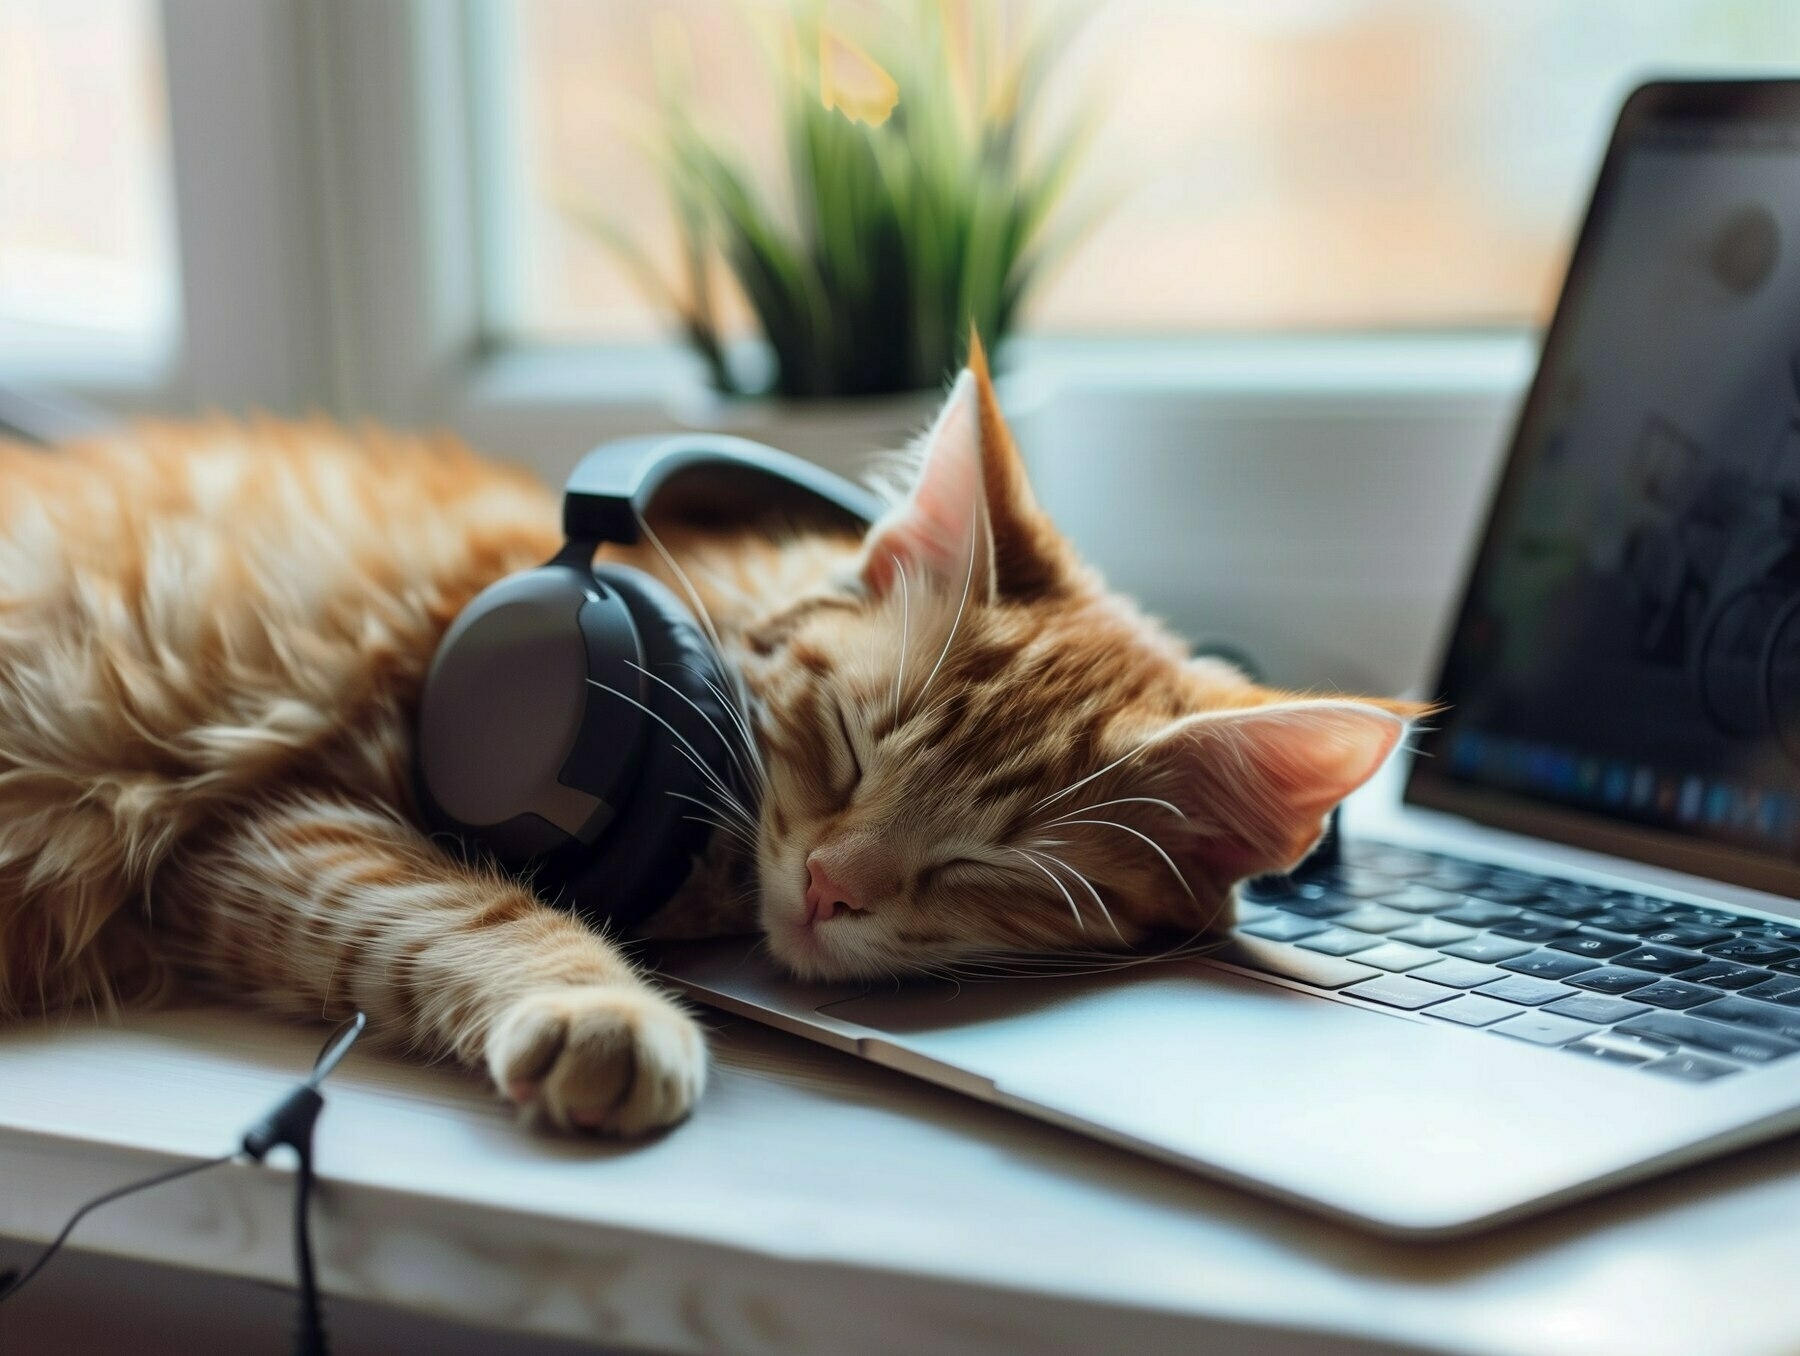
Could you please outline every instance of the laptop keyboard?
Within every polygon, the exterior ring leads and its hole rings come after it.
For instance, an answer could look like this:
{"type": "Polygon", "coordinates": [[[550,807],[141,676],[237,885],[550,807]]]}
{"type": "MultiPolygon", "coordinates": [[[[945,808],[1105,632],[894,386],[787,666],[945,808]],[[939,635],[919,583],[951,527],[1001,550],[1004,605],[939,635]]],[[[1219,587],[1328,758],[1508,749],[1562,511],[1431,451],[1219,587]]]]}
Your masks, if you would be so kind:
{"type": "Polygon", "coordinates": [[[1246,883],[1240,900],[1238,941],[1218,959],[1332,993],[1691,1084],[1708,1083],[1800,1054],[1800,925],[1370,842],[1345,843],[1338,864],[1303,868],[1292,877],[1246,883]]]}

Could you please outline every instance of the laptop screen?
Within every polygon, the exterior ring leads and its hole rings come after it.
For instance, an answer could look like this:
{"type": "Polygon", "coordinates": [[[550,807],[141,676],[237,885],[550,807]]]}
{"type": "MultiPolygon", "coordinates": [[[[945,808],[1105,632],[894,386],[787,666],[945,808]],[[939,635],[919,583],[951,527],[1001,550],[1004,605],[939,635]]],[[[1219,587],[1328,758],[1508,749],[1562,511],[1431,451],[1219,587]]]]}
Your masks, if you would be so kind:
{"type": "Polygon", "coordinates": [[[1456,787],[1706,844],[1787,866],[1800,862],[1800,93],[1800,83],[1648,87],[1631,101],[1609,153],[1446,658],[1441,694],[1450,705],[1425,745],[1414,783],[1456,787]]]}

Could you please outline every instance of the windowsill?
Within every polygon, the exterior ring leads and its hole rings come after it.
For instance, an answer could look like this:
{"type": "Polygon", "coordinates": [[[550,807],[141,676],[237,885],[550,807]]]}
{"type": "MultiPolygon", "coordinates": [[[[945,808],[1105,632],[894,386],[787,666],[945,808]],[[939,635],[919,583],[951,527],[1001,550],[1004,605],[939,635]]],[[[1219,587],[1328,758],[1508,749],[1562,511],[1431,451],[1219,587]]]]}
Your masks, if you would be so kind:
{"type": "MultiPolygon", "coordinates": [[[[1007,343],[1002,369],[1020,380],[1132,386],[1142,389],[1261,393],[1516,394],[1530,375],[1537,351],[1536,332],[1519,330],[1294,335],[1144,336],[1095,337],[1029,336],[1007,343]]],[[[478,362],[465,392],[468,402],[491,407],[655,405],[704,379],[700,362],[675,342],[655,341],[598,345],[517,344],[500,348],[478,362]]]]}
{"type": "MultiPolygon", "coordinates": [[[[1187,337],[1029,337],[1009,342],[1000,362],[1002,397],[1022,434],[1031,417],[1123,399],[1176,412],[1189,403],[1195,413],[1228,409],[1250,419],[1286,416],[1301,408],[1322,419],[1341,412],[1403,420],[1453,409],[1500,421],[1524,388],[1534,366],[1537,336],[1525,331],[1187,337]]],[[[553,483],[559,481],[583,451],[606,439],[679,427],[703,390],[701,364],[675,342],[584,346],[519,345],[498,349],[475,362],[431,416],[449,424],[478,448],[528,464],[553,483]]],[[[754,411],[752,436],[777,444],[804,438],[798,423],[831,403],[754,411]]],[[[838,413],[853,412],[855,402],[839,402],[838,413]]]]}

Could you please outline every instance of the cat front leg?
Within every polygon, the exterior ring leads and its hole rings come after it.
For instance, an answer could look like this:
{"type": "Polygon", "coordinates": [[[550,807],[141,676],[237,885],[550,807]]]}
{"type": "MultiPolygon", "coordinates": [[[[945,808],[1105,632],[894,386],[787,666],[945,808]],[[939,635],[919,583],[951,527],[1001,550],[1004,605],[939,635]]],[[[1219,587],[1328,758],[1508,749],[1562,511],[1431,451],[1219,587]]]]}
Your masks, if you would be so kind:
{"type": "Polygon", "coordinates": [[[705,1084],[706,1056],[698,1025],[676,1002],[641,976],[610,941],[538,900],[514,880],[458,862],[435,849],[418,830],[381,808],[333,796],[291,797],[243,812],[174,854],[154,884],[151,915],[158,944],[187,974],[214,993],[291,1016],[331,1019],[359,1007],[369,1016],[370,1034],[393,1048],[485,1069],[503,1095],[561,1128],[637,1136],[686,1116],[705,1084]]]}

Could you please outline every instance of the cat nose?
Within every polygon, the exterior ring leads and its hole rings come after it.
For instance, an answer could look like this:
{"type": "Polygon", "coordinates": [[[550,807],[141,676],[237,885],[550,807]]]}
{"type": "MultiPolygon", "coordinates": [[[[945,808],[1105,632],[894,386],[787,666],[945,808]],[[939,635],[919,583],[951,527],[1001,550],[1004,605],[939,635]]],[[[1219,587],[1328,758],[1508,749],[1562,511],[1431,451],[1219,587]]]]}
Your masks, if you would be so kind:
{"type": "Polygon", "coordinates": [[[807,860],[808,886],[805,897],[807,909],[805,922],[809,925],[831,919],[839,909],[862,911],[867,906],[857,893],[834,879],[816,853],[807,860]]]}

